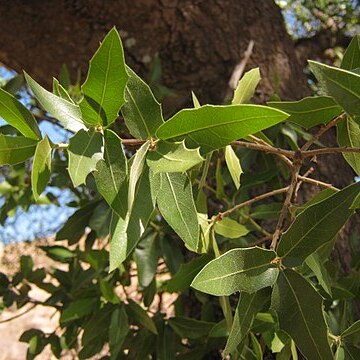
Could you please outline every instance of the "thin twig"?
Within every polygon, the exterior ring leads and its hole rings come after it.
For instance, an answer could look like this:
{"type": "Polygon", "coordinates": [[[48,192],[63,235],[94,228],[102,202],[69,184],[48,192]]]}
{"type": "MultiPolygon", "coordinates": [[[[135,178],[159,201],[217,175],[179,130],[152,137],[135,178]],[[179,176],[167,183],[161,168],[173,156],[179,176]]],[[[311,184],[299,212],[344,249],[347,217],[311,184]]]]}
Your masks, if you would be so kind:
{"type": "Polygon", "coordinates": [[[288,186],[283,188],[277,189],[257,196],[251,199],[241,203],[229,209],[224,212],[219,212],[213,219],[214,222],[219,221],[224,217],[229,215],[243,207],[250,205],[256,202],[285,192],[288,190],[288,186]]]}
{"type": "Polygon", "coordinates": [[[327,124],[321,128],[320,129],[313,137],[313,138],[309,140],[304,144],[300,150],[302,153],[310,148],[313,143],[320,139],[321,136],[331,128],[336,125],[341,121],[345,119],[347,114],[343,113],[342,114],[338,116],[332,120],[327,124]]]}
{"type": "Polygon", "coordinates": [[[335,190],[335,191],[339,191],[339,189],[335,187],[331,184],[323,182],[318,180],[303,176],[298,175],[298,179],[302,181],[300,182],[306,182],[315,185],[320,186],[325,188],[329,188],[335,190]]]}
{"type": "Polygon", "coordinates": [[[360,153],[360,147],[337,147],[335,148],[326,148],[318,149],[303,151],[301,152],[304,158],[305,157],[313,157],[319,155],[327,154],[346,153],[360,153]]]}
{"type": "Polygon", "coordinates": [[[9,318],[2,320],[0,320],[0,324],[6,323],[16,319],[24,315],[29,312],[37,306],[37,304],[34,304],[27,309],[21,313],[15,315],[9,318]]]}
{"type": "Polygon", "coordinates": [[[231,145],[242,147],[244,148],[257,150],[262,151],[268,153],[272,153],[278,155],[282,155],[287,157],[292,158],[295,156],[295,152],[293,151],[283,149],[274,147],[268,144],[264,145],[264,144],[253,143],[244,141],[234,141],[230,143],[232,144],[231,145]]]}

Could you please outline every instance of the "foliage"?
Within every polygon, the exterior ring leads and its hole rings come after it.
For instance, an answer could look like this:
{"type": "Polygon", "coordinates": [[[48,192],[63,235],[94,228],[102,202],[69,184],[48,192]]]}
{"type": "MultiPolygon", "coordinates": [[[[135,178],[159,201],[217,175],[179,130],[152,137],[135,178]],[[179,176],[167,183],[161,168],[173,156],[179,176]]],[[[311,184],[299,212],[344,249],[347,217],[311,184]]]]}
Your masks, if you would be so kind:
{"type": "MultiPolygon", "coordinates": [[[[354,65],[360,62],[359,38],[355,38],[345,54],[341,69],[311,62],[310,66],[325,95],[294,102],[273,102],[266,106],[248,104],[260,79],[258,69],[245,74],[234,94],[232,105],[200,105],[193,93],[194,108],[183,109],[164,122],[161,107],[148,86],[125,64],[120,38],[116,30],[112,28],[91,60],[88,76],[82,87],[70,86],[68,81],[55,80],[53,92],[47,91],[26,74],[28,85],[48,118],[56,120],[73,133],[68,144],[57,144],[41,135],[33,114],[3,88],[0,93],[0,114],[8,123],[0,136],[0,160],[2,165],[13,165],[19,172],[31,168],[31,179],[23,203],[29,205],[41,199],[48,184],[71,189],[78,199],[71,204],[77,209],[57,234],[56,240],[68,240],[68,246],[60,245],[41,247],[48,257],[62,264],[47,271],[34,267],[31,257],[21,257],[21,271],[11,278],[0,273],[0,295],[5,308],[15,303],[20,308],[29,303],[51,307],[60,313],[59,329],[49,335],[35,328],[22,334],[20,340],[28,343],[28,358],[35,358],[48,344],[56,357],[71,349],[82,360],[99,353],[108,343],[110,359],[197,359],[230,354],[232,359],[258,359],[271,352],[281,359],[297,358],[297,350],[308,359],[359,358],[359,323],[353,321],[352,304],[359,295],[359,263],[355,261],[350,275],[344,277],[329,257],[337,234],[360,205],[360,183],[354,183],[342,189],[299,174],[311,166],[310,159],[318,155],[343,152],[346,161],[358,174],[359,164],[358,130],[360,114],[360,75],[354,65]],[[295,204],[296,194],[304,181],[326,188],[304,204],[295,204]],[[339,148],[319,147],[322,134],[337,124],[339,148]],[[167,293],[177,293],[177,298],[166,317],[160,310],[167,293]],[[43,289],[50,296],[40,303],[28,295],[33,285],[43,289]],[[137,274],[137,301],[126,291],[137,274]],[[314,137],[305,130],[323,124],[314,137]],[[280,188],[282,181],[290,184],[280,188]]],[[[9,178],[1,190],[6,200],[1,213],[5,218],[18,201],[16,180],[9,178]]]]}

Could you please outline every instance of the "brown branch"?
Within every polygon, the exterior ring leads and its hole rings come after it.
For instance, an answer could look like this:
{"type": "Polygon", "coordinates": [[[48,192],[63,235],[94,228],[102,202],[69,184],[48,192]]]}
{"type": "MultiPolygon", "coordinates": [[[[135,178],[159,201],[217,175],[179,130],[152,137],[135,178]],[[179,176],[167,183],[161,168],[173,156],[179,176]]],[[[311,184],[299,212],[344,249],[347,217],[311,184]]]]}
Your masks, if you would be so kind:
{"type": "Polygon", "coordinates": [[[302,153],[310,148],[313,143],[319,140],[321,136],[331,128],[336,125],[341,121],[345,119],[347,114],[343,113],[342,114],[338,116],[329,122],[329,123],[322,127],[320,129],[313,137],[313,138],[309,140],[304,144],[300,150],[301,152],[302,153]]]}
{"type": "Polygon", "coordinates": [[[303,176],[298,175],[298,179],[302,182],[306,182],[315,185],[320,186],[325,188],[329,188],[335,190],[335,191],[339,191],[339,189],[335,187],[331,184],[327,183],[314,179],[303,176]]]}
{"type": "Polygon", "coordinates": [[[232,208],[229,209],[224,212],[219,212],[216,216],[212,217],[214,222],[219,221],[224,217],[229,215],[243,207],[250,205],[256,202],[285,192],[288,190],[288,186],[283,188],[277,189],[257,196],[251,199],[237,205],[232,208]]]}
{"type": "Polygon", "coordinates": [[[345,153],[360,153],[360,147],[337,147],[335,148],[326,148],[318,149],[303,151],[301,152],[304,158],[305,157],[312,157],[318,155],[328,154],[345,153]]]}
{"type": "Polygon", "coordinates": [[[265,144],[252,143],[244,141],[234,141],[230,143],[232,144],[231,145],[237,146],[249,149],[257,150],[262,151],[268,153],[272,153],[277,155],[281,155],[287,157],[293,158],[295,156],[295,152],[293,151],[283,149],[274,147],[268,144],[264,145],[265,144]]]}
{"type": "Polygon", "coordinates": [[[16,319],[24,315],[29,312],[37,306],[38,304],[34,303],[36,304],[34,304],[27,309],[21,313],[15,315],[9,318],[2,320],[0,320],[0,324],[6,323],[16,319]]]}

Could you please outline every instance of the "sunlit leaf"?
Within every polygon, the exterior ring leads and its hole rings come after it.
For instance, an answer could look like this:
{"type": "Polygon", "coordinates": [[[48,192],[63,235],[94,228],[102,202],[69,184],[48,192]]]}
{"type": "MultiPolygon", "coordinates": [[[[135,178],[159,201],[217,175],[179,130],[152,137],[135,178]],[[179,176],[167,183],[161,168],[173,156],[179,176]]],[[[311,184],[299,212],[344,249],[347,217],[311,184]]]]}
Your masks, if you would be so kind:
{"type": "Polygon", "coordinates": [[[238,83],[238,84],[234,92],[233,101],[232,99],[232,104],[243,104],[249,102],[253,96],[256,88],[261,79],[260,71],[259,68],[255,68],[245,73],[238,83]]]}
{"type": "Polygon", "coordinates": [[[164,140],[176,138],[185,139],[193,146],[200,146],[202,151],[206,152],[223,147],[231,143],[231,141],[236,140],[270,127],[286,119],[288,115],[281,111],[267,107],[256,105],[240,105],[222,106],[206,105],[196,109],[185,109],[180,111],[167,121],[158,129],[157,134],[159,138],[164,140]]]}
{"type": "Polygon", "coordinates": [[[29,158],[34,154],[36,148],[37,142],[36,140],[20,136],[13,137],[0,134],[0,165],[5,165],[7,164],[12,165],[26,161],[29,158]]]}
{"type": "Polygon", "coordinates": [[[204,158],[200,156],[199,149],[187,149],[184,142],[174,143],[159,141],[156,146],[156,148],[148,153],[147,158],[147,163],[150,168],[156,173],[161,172],[184,172],[201,162],[204,161],[204,158]]]}
{"type": "Polygon", "coordinates": [[[277,267],[271,263],[276,257],[276,252],[256,247],[252,248],[243,248],[233,249],[208,263],[199,273],[192,282],[191,286],[198,290],[209,294],[218,296],[225,295],[230,295],[237,291],[243,291],[251,293],[268,286],[272,286],[276,280],[279,271],[277,267]]]}
{"type": "Polygon", "coordinates": [[[34,199],[37,201],[40,195],[45,189],[49,181],[51,172],[51,157],[52,147],[46,135],[42,140],[38,142],[35,152],[34,156],[31,176],[31,180],[34,199]]]}
{"type": "Polygon", "coordinates": [[[234,238],[238,238],[247,234],[248,234],[249,230],[244,226],[240,224],[236,221],[232,219],[226,217],[219,221],[215,223],[214,229],[216,233],[223,236],[223,237],[232,239],[234,238]]]}
{"type": "Polygon", "coordinates": [[[276,102],[268,102],[268,105],[286,112],[290,115],[287,120],[306,128],[307,129],[320,124],[325,124],[333,118],[341,113],[342,110],[332,98],[327,96],[318,96],[314,97],[307,97],[298,101],[276,102]]]}
{"type": "Polygon", "coordinates": [[[21,134],[28,138],[34,139],[36,140],[41,138],[40,130],[36,121],[34,117],[30,111],[19,101],[15,97],[4,90],[0,88],[0,116],[9,124],[19,130],[21,134]]]}
{"type": "Polygon", "coordinates": [[[128,77],[125,66],[123,49],[119,35],[114,27],[106,36],[98,49],[90,61],[89,69],[86,80],[82,86],[82,90],[84,95],[83,99],[79,104],[84,121],[86,124],[94,126],[99,125],[107,126],[114,122],[118,115],[121,106],[125,103],[124,92],[128,77]]]}
{"type": "Polygon", "coordinates": [[[144,139],[154,137],[157,129],[164,121],[162,115],[161,105],[156,100],[149,86],[133,71],[128,66],[127,68],[129,79],[125,91],[126,104],[121,109],[126,125],[130,132],[135,138],[144,139]]]}
{"type": "Polygon", "coordinates": [[[69,164],[68,168],[69,174],[75,188],[76,187],[85,183],[88,174],[95,170],[98,162],[103,159],[103,138],[102,134],[93,130],[85,131],[86,130],[81,130],[71,138],[69,142],[68,152],[69,154],[69,164]]]}
{"type": "Polygon", "coordinates": [[[232,179],[235,185],[236,189],[239,189],[240,185],[240,177],[243,172],[241,166],[240,162],[235,152],[231,146],[232,145],[227,145],[225,148],[225,160],[232,179]]]}

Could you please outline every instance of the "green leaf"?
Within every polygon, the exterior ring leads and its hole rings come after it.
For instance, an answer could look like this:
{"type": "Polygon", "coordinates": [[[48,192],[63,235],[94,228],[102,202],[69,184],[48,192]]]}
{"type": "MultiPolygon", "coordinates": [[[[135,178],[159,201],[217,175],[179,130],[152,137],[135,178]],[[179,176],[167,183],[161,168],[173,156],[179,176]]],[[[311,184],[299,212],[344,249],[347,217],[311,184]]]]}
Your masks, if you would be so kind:
{"type": "Polygon", "coordinates": [[[126,201],[123,200],[124,196],[124,187],[128,172],[127,162],[122,145],[121,140],[113,131],[107,129],[104,133],[104,159],[98,162],[94,173],[97,189],[109,205],[119,216],[126,212],[126,201]]]}
{"type": "Polygon", "coordinates": [[[166,221],[174,230],[184,242],[188,249],[196,252],[199,240],[199,226],[197,218],[197,214],[193,198],[190,180],[186,174],[176,173],[161,173],[161,182],[160,189],[158,193],[157,202],[160,212],[166,221]]]}
{"type": "Polygon", "coordinates": [[[91,315],[98,306],[98,299],[96,298],[85,298],[83,299],[76,300],[70,303],[69,306],[65,307],[61,314],[60,321],[61,323],[65,323],[71,321],[79,319],[87,315],[91,315]]]}
{"type": "Polygon", "coordinates": [[[215,223],[214,229],[216,233],[222,235],[223,237],[233,239],[238,238],[247,234],[248,234],[249,230],[244,226],[240,224],[236,221],[232,219],[225,217],[222,220],[215,223]]]}
{"type": "Polygon", "coordinates": [[[80,111],[79,106],[72,103],[57,96],[46,90],[42,87],[34,80],[27,74],[25,72],[25,77],[28,84],[37,99],[46,111],[63,124],[64,128],[72,132],[76,132],[82,129],[87,129],[83,122],[80,111]]]}
{"type": "Polygon", "coordinates": [[[251,212],[251,217],[254,219],[273,219],[278,217],[283,205],[282,203],[277,203],[273,202],[275,203],[264,204],[254,207],[252,214],[251,212]]]}
{"type": "Polygon", "coordinates": [[[341,337],[342,338],[344,339],[345,338],[352,336],[352,335],[360,333],[360,320],[358,320],[350,326],[345,330],[342,332],[341,337]]]}
{"type": "Polygon", "coordinates": [[[241,292],[237,307],[236,309],[232,326],[224,351],[223,356],[228,355],[236,351],[237,347],[245,338],[249,332],[253,323],[255,317],[258,312],[262,311],[265,305],[269,302],[270,298],[270,293],[269,288],[265,288],[251,294],[245,292],[241,292]]]}
{"type": "Polygon", "coordinates": [[[57,96],[69,102],[74,103],[74,102],[68,93],[64,88],[59,82],[56,78],[53,78],[53,93],[57,96]]]}
{"type": "Polygon", "coordinates": [[[72,260],[76,255],[74,252],[65,247],[61,246],[41,246],[40,248],[46,253],[47,257],[59,262],[66,263],[72,260]]]}
{"type": "Polygon", "coordinates": [[[201,146],[201,150],[206,152],[223,147],[231,143],[231,141],[236,140],[270,127],[286,119],[288,115],[278,110],[267,107],[256,105],[240,105],[222,106],[206,105],[196,109],[183,109],[166,122],[158,129],[157,134],[159,138],[164,140],[176,138],[186,138],[193,146],[201,146]]]}
{"type": "MultiPolygon", "coordinates": [[[[139,241],[141,236],[144,232],[155,208],[156,192],[159,188],[159,175],[153,175],[147,166],[146,166],[141,174],[136,188],[132,197],[132,201],[133,205],[129,208],[125,218],[113,213],[110,228],[110,271],[116,269],[130,254],[134,249],[139,241]]],[[[136,165],[134,160],[132,168],[136,165]]]]}
{"type": "Polygon", "coordinates": [[[125,66],[123,49],[119,35],[114,27],[106,36],[98,49],[90,61],[89,69],[86,80],[82,86],[83,98],[79,105],[85,123],[91,126],[101,125],[106,126],[110,125],[116,120],[121,106],[125,103],[124,92],[128,77],[125,66]]]}
{"type": "Polygon", "coordinates": [[[199,148],[195,149],[187,149],[184,141],[176,143],[165,142],[163,141],[159,141],[156,146],[155,150],[149,152],[146,160],[148,165],[155,173],[162,172],[184,172],[201,162],[205,159],[200,155],[199,148]]]}
{"type": "Polygon", "coordinates": [[[192,95],[192,99],[194,107],[194,108],[198,108],[202,106],[201,105],[198,99],[193,91],[191,93],[192,95]]]}
{"type": "Polygon", "coordinates": [[[170,292],[170,293],[183,291],[189,288],[193,280],[197,274],[212,258],[208,253],[193,259],[185,264],[181,264],[179,270],[175,274],[168,282],[166,286],[166,291],[170,292]]]}
{"type": "Polygon", "coordinates": [[[360,35],[355,35],[357,36],[354,36],[346,50],[343,57],[341,65],[341,68],[347,70],[352,70],[360,67],[360,35]]]}
{"type": "Polygon", "coordinates": [[[49,181],[51,172],[51,156],[52,148],[47,135],[42,140],[38,142],[35,152],[34,156],[32,169],[31,176],[31,180],[33,195],[36,202],[43,191],[44,191],[49,181]]]}
{"type": "MultiPolygon", "coordinates": [[[[360,147],[360,128],[357,122],[350,117],[346,117],[348,118],[344,121],[340,122],[337,126],[337,139],[339,146],[346,147],[360,147]]],[[[360,175],[360,153],[343,153],[343,155],[348,164],[353,168],[357,175],[360,175]]]]}
{"type": "Polygon", "coordinates": [[[174,332],[169,325],[165,325],[157,338],[156,360],[175,360],[176,358],[176,345],[175,340],[176,340],[174,332]]]}
{"type": "Polygon", "coordinates": [[[237,87],[234,92],[233,101],[232,99],[232,104],[241,104],[249,102],[253,96],[256,88],[261,79],[259,68],[255,68],[245,73],[238,83],[237,87]]]}
{"type": "Polygon", "coordinates": [[[20,133],[26,137],[37,140],[41,138],[41,134],[37,123],[31,112],[21,103],[13,96],[4,90],[0,88],[0,115],[6,122],[20,131],[20,133]]]}
{"type": "Polygon", "coordinates": [[[9,93],[13,95],[15,95],[19,92],[21,88],[24,84],[24,76],[21,74],[17,74],[6,82],[6,84],[2,86],[2,89],[9,93]]]}
{"type": "Polygon", "coordinates": [[[156,273],[159,258],[160,254],[158,240],[158,233],[152,232],[141,240],[134,252],[134,259],[137,265],[137,268],[139,283],[141,287],[145,288],[150,285],[156,273]]]}
{"type": "Polygon", "coordinates": [[[268,286],[272,286],[275,282],[279,272],[278,268],[271,263],[276,257],[276,253],[270,250],[266,250],[258,247],[251,248],[243,248],[233,249],[208,263],[199,273],[192,282],[191,286],[198,290],[215,296],[230,295],[237,291],[243,291],[251,293],[268,286]]]}
{"type": "Polygon", "coordinates": [[[307,97],[298,101],[278,102],[268,102],[268,105],[274,108],[287,112],[291,116],[286,120],[308,129],[320,124],[325,124],[333,118],[341,113],[342,110],[331,97],[325,96],[317,96],[313,97],[307,97]]]}
{"type": "Polygon", "coordinates": [[[168,322],[172,329],[182,338],[197,339],[208,335],[211,330],[215,324],[212,322],[201,321],[190,318],[178,316],[179,317],[169,318],[168,322]]]}
{"type": "Polygon", "coordinates": [[[123,345],[125,339],[129,331],[129,327],[128,318],[124,306],[120,306],[122,307],[116,309],[112,314],[111,319],[109,330],[109,343],[110,351],[111,357],[110,355],[110,360],[114,360],[118,359],[118,355],[119,355],[123,345]]]}
{"type": "Polygon", "coordinates": [[[325,321],[323,311],[323,299],[308,281],[291,269],[280,272],[278,279],[274,287],[272,297],[272,307],[277,313],[281,330],[285,331],[292,337],[300,351],[308,360],[329,359],[334,359],[329,344],[327,334],[328,330],[325,321]]]}
{"type": "Polygon", "coordinates": [[[347,187],[322,201],[308,207],[298,215],[287,231],[282,236],[277,251],[278,255],[282,258],[282,263],[286,266],[292,267],[301,265],[308,256],[334,237],[354,211],[351,207],[355,198],[358,194],[360,190],[360,182],[347,187]]]}
{"type": "Polygon", "coordinates": [[[143,139],[154,137],[156,130],[164,122],[162,114],[161,106],[155,98],[150,88],[134,71],[127,67],[127,72],[130,77],[125,90],[125,95],[126,103],[121,109],[126,125],[129,130],[130,134],[136,138],[143,139]]]}
{"type": "Polygon", "coordinates": [[[56,240],[68,240],[70,245],[75,243],[81,238],[84,233],[86,227],[92,215],[94,207],[97,204],[93,202],[77,210],[74,214],[70,216],[61,229],[57,232],[56,236],[56,240]]]}
{"type": "Polygon", "coordinates": [[[129,299],[128,305],[126,306],[126,310],[129,316],[133,318],[137,323],[151,332],[155,334],[157,334],[158,333],[154,322],[152,318],[149,317],[147,313],[140,305],[129,299]]]}
{"type": "Polygon", "coordinates": [[[8,136],[0,134],[0,165],[12,165],[24,162],[34,154],[37,143],[37,141],[35,140],[20,136],[8,136]]]}
{"type": "Polygon", "coordinates": [[[358,360],[360,357],[360,349],[356,347],[349,344],[341,344],[343,345],[339,346],[336,352],[335,356],[335,360],[358,360]]]}
{"type": "Polygon", "coordinates": [[[240,162],[236,154],[231,145],[227,145],[225,148],[225,160],[232,179],[235,185],[236,189],[239,189],[240,185],[240,177],[243,172],[241,166],[240,162]]]}
{"type": "Polygon", "coordinates": [[[103,201],[101,201],[94,209],[93,213],[89,221],[89,226],[92,230],[96,231],[96,234],[99,239],[105,239],[109,233],[109,229],[112,212],[111,208],[103,201]]]}
{"type": "Polygon", "coordinates": [[[360,116],[360,75],[356,74],[353,72],[341,69],[318,63],[313,61],[309,61],[310,70],[312,71],[319,82],[322,89],[327,95],[332,96],[339,105],[351,116],[360,116]]]}
{"type": "Polygon", "coordinates": [[[81,130],[71,138],[69,142],[68,152],[69,156],[69,164],[68,168],[69,174],[75,188],[76,187],[85,183],[88,174],[95,170],[98,162],[103,159],[103,138],[102,134],[93,130],[85,131],[86,130],[81,130]]]}
{"type": "Polygon", "coordinates": [[[316,252],[314,252],[306,258],[305,262],[306,264],[312,271],[316,277],[319,283],[326,292],[328,294],[332,297],[331,286],[330,278],[328,273],[321,260],[320,255],[316,252]]]}

